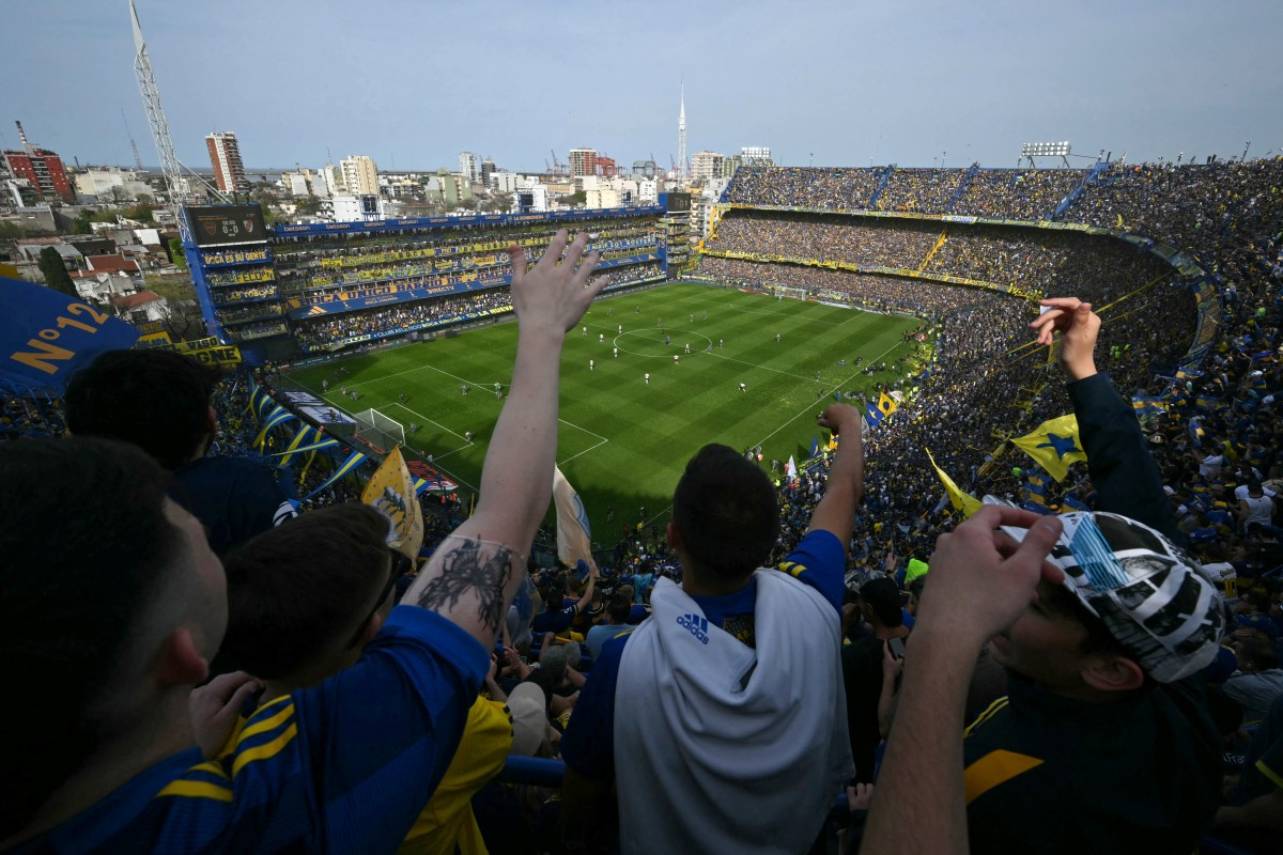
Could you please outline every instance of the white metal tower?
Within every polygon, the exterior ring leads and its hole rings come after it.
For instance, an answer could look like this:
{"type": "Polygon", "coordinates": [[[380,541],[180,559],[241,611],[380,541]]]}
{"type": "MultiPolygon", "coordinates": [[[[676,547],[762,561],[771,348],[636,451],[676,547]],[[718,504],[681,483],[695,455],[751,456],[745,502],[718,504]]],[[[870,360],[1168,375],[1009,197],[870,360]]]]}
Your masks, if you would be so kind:
{"type": "Polygon", "coordinates": [[[681,87],[681,94],[677,143],[677,164],[679,181],[684,184],[688,179],[687,148],[687,131],[684,101],[684,81],[681,87]]]}
{"type": "Polygon", "coordinates": [[[170,200],[184,244],[190,241],[188,225],[182,213],[182,206],[190,200],[186,181],[181,174],[181,165],[176,156],[168,124],[142,32],[134,0],[129,1],[135,52],[134,65],[142,98],[168,191],[170,200]]]}

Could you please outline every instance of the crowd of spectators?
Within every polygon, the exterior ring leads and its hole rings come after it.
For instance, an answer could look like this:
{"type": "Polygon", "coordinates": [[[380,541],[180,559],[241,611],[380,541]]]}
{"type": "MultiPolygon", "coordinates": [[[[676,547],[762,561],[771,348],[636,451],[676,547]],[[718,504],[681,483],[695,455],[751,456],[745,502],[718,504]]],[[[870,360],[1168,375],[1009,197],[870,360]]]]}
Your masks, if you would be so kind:
{"type": "Polygon", "coordinates": [[[876,203],[876,209],[910,212],[930,212],[946,210],[960,188],[965,171],[956,169],[897,168],[891,174],[890,178],[876,203]]]}
{"type": "Polygon", "coordinates": [[[916,267],[927,254],[939,237],[941,229],[937,224],[912,222],[854,221],[850,218],[754,211],[733,211],[719,221],[715,238],[706,242],[708,249],[746,252],[823,261],[838,261],[865,266],[916,267]]]}
{"type": "Polygon", "coordinates": [[[878,186],[885,169],[810,168],[795,168],[775,167],[751,168],[741,167],[736,173],[728,189],[727,201],[741,203],[853,210],[869,208],[869,202],[878,186]]]}
{"type": "Polygon", "coordinates": [[[943,319],[947,314],[978,302],[995,299],[998,295],[978,288],[940,286],[932,281],[907,279],[877,274],[862,274],[797,264],[778,264],[707,256],[701,262],[700,270],[702,274],[730,284],[755,290],[771,291],[776,285],[803,291],[810,297],[845,303],[872,311],[908,313],[932,320],[943,319]]]}
{"type": "Polygon", "coordinates": [[[492,289],[473,294],[446,297],[369,310],[322,316],[315,320],[305,320],[296,329],[295,336],[305,348],[341,342],[362,336],[371,336],[397,331],[412,331],[446,324],[482,313],[511,307],[510,293],[505,289],[492,289]]]}
{"type": "MultiPolygon", "coordinates": [[[[325,348],[361,337],[420,330],[449,325],[462,320],[509,309],[511,305],[510,291],[506,288],[493,288],[457,296],[447,296],[389,307],[331,315],[323,315],[315,319],[304,319],[295,331],[296,337],[305,349],[325,348]]],[[[594,282],[604,282],[604,290],[663,275],[662,267],[655,262],[612,269],[594,276],[594,282]]]]}
{"type": "Polygon", "coordinates": [[[1086,175],[1086,171],[1073,169],[985,169],[976,171],[964,184],[965,189],[951,209],[950,213],[1000,219],[1037,220],[1049,218],[1060,202],[1082,183],[1086,175]]]}

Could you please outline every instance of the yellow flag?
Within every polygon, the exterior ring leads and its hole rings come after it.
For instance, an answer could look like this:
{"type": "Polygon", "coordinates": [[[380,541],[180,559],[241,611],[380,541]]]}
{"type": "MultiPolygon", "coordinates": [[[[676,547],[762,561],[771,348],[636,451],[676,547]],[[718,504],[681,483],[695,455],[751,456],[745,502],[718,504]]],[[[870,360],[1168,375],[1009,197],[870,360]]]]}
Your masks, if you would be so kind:
{"type": "Polygon", "coordinates": [[[963,511],[966,517],[970,517],[984,506],[982,502],[959,488],[949,475],[942,470],[936,463],[929,449],[925,449],[937,476],[944,486],[951,504],[955,509],[963,511]]]}
{"type": "Polygon", "coordinates": [[[557,550],[559,560],[573,568],[580,559],[591,564],[591,529],[585,506],[580,498],[558,467],[554,466],[553,497],[557,519],[557,550]]]}
{"type": "Polygon", "coordinates": [[[1088,460],[1082,448],[1077,420],[1075,414],[1068,414],[1044,422],[1028,435],[1010,440],[1058,481],[1063,481],[1067,474],[1069,463],[1088,460]]]}
{"type": "Polygon", "coordinates": [[[413,482],[398,446],[387,456],[368,482],[362,494],[362,502],[377,509],[390,521],[393,531],[389,545],[412,560],[416,559],[424,538],[424,529],[422,511],[414,491],[413,482]]]}
{"type": "Polygon", "coordinates": [[[882,413],[884,417],[892,414],[899,406],[895,399],[885,392],[881,392],[879,398],[877,405],[878,410],[882,413]]]}

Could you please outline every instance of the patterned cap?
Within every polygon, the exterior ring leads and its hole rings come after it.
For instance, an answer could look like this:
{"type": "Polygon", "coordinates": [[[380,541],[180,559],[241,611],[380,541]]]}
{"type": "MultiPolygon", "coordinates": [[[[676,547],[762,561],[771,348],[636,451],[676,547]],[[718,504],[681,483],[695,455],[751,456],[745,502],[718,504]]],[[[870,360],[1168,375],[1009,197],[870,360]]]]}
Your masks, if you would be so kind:
{"type": "MultiPolygon", "coordinates": [[[[1128,517],[1102,512],[1073,512],[1060,515],[1064,531],[1047,559],[1064,572],[1064,583],[1089,611],[1101,619],[1114,637],[1133,654],[1146,673],[1159,682],[1173,682],[1200,671],[1215,658],[1224,629],[1224,609],[1219,589],[1197,562],[1158,531],[1128,517]]],[[[1003,530],[1019,541],[1027,530],[1005,526],[1003,530]]]]}

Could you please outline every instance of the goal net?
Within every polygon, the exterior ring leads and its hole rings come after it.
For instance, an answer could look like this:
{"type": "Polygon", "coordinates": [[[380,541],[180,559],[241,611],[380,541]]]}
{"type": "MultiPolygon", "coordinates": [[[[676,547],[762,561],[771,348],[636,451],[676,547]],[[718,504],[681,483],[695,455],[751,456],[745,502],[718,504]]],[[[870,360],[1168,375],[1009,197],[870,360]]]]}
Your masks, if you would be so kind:
{"type": "Polygon", "coordinates": [[[381,452],[391,451],[394,447],[405,444],[405,428],[401,423],[373,408],[354,414],[357,424],[355,436],[381,452]]]}

